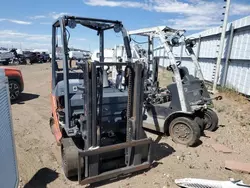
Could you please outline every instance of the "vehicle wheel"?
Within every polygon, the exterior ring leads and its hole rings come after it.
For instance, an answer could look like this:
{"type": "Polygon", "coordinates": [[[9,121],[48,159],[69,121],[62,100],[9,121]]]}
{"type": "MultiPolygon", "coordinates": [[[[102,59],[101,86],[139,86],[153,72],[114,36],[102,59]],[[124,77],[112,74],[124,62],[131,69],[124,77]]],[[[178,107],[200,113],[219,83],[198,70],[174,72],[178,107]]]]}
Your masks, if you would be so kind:
{"type": "Polygon", "coordinates": [[[9,83],[9,87],[10,97],[11,101],[17,100],[16,99],[19,97],[20,93],[20,89],[21,91],[20,86],[21,85],[17,82],[13,80],[10,80],[9,83]]]}
{"type": "Polygon", "coordinates": [[[2,64],[5,65],[9,65],[9,61],[3,61],[2,64]]]}
{"type": "Polygon", "coordinates": [[[218,127],[218,120],[219,122],[217,114],[211,109],[207,109],[205,112],[204,116],[205,118],[205,130],[211,131],[215,131],[218,127]]]}
{"type": "Polygon", "coordinates": [[[174,142],[185,145],[189,146],[193,146],[199,139],[201,134],[201,130],[198,124],[193,120],[189,118],[185,117],[177,117],[170,123],[169,130],[170,135],[172,138],[174,142]]]}
{"type": "Polygon", "coordinates": [[[28,58],[25,59],[26,63],[26,64],[31,65],[32,64],[30,59],[28,58]]]}
{"type": "Polygon", "coordinates": [[[12,61],[12,64],[15,65],[19,65],[20,64],[19,60],[16,59],[12,61]]]}
{"type": "MultiPolygon", "coordinates": [[[[73,138],[63,138],[62,140],[61,153],[62,161],[62,165],[64,173],[67,178],[71,178],[78,175],[78,149],[72,139],[73,138]]],[[[82,172],[83,172],[84,163],[82,158],[81,160],[82,160],[81,164],[82,172]]]]}

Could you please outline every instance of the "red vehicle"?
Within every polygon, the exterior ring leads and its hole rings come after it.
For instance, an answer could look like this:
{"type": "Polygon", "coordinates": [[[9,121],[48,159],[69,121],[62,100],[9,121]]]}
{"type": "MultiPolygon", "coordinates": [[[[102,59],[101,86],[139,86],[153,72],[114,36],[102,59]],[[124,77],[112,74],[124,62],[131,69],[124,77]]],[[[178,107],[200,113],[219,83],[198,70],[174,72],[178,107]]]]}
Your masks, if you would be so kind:
{"type": "Polygon", "coordinates": [[[24,84],[22,75],[21,71],[17,68],[12,67],[0,66],[0,69],[4,69],[5,73],[5,74],[8,78],[9,84],[10,97],[11,101],[17,100],[20,95],[20,94],[24,89],[24,84]]]}

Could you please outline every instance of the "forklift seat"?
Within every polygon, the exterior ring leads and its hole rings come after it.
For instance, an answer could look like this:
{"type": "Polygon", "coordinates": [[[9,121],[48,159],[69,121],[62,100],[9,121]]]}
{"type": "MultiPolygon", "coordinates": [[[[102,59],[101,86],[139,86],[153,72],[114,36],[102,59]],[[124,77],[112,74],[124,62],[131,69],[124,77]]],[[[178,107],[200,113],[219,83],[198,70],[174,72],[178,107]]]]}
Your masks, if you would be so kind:
{"type": "Polygon", "coordinates": [[[187,67],[180,67],[179,70],[182,81],[183,80],[185,76],[189,75],[189,71],[188,71],[187,67]]]}
{"type": "Polygon", "coordinates": [[[187,67],[180,67],[179,70],[181,78],[181,81],[182,79],[184,83],[187,82],[189,82],[195,80],[195,77],[192,75],[190,75],[188,70],[187,67]]]}

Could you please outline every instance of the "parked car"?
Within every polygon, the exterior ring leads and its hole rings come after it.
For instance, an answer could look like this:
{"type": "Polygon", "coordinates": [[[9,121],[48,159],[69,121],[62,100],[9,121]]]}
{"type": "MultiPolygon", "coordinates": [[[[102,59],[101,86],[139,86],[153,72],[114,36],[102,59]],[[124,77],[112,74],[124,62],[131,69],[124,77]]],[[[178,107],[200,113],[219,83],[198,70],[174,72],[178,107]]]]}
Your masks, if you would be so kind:
{"type": "Polygon", "coordinates": [[[11,60],[11,58],[12,60],[15,56],[12,50],[11,51],[8,49],[4,49],[6,50],[0,50],[0,63],[2,63],[4,65],[8,65],[11,60]]]}
{"type": "Polygon", "coordinates": [[[40,60],[38,56],[35,52],[25,51],[23,51],[23,55],[25,59],[26,63],[27,64],[31,64],[35,63],[40,62],[40,60]]]}
{"type": "Polygon", "coordinates": [[[22,71],[17,68],[12,67],[0,66],[0,69],[4,69],[6,77],[8,77],[9,84],[9,88],[10,96],[11,101],[14,101],[18,99],[21,93],[24,89],[24,84],[23,77],[21,72],[22,71]]]}
{"type": "Polygon", "coordinates": [[[45,52],[42,52],[40,55],[40,59],[45,63],[50,61],[50,55],[45,52]]]}

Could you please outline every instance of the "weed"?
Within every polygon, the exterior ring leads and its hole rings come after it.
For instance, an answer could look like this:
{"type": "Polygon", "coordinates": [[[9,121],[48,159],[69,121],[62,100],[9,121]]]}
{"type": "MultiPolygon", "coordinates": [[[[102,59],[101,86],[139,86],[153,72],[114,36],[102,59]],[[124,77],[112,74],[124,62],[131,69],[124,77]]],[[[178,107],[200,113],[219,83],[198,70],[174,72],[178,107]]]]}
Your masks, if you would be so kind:
{"type": "Polygon", "coordinates": [[[247,100],[246,97],[241,94],[237,89],[232,86],[228,86],[226,87],[219,87],[217,88],[219,92],[225,94],[225,96],[229,98],[234,99],[234,101],[238,102],[242,104],[245,104],[247,100]]]}

